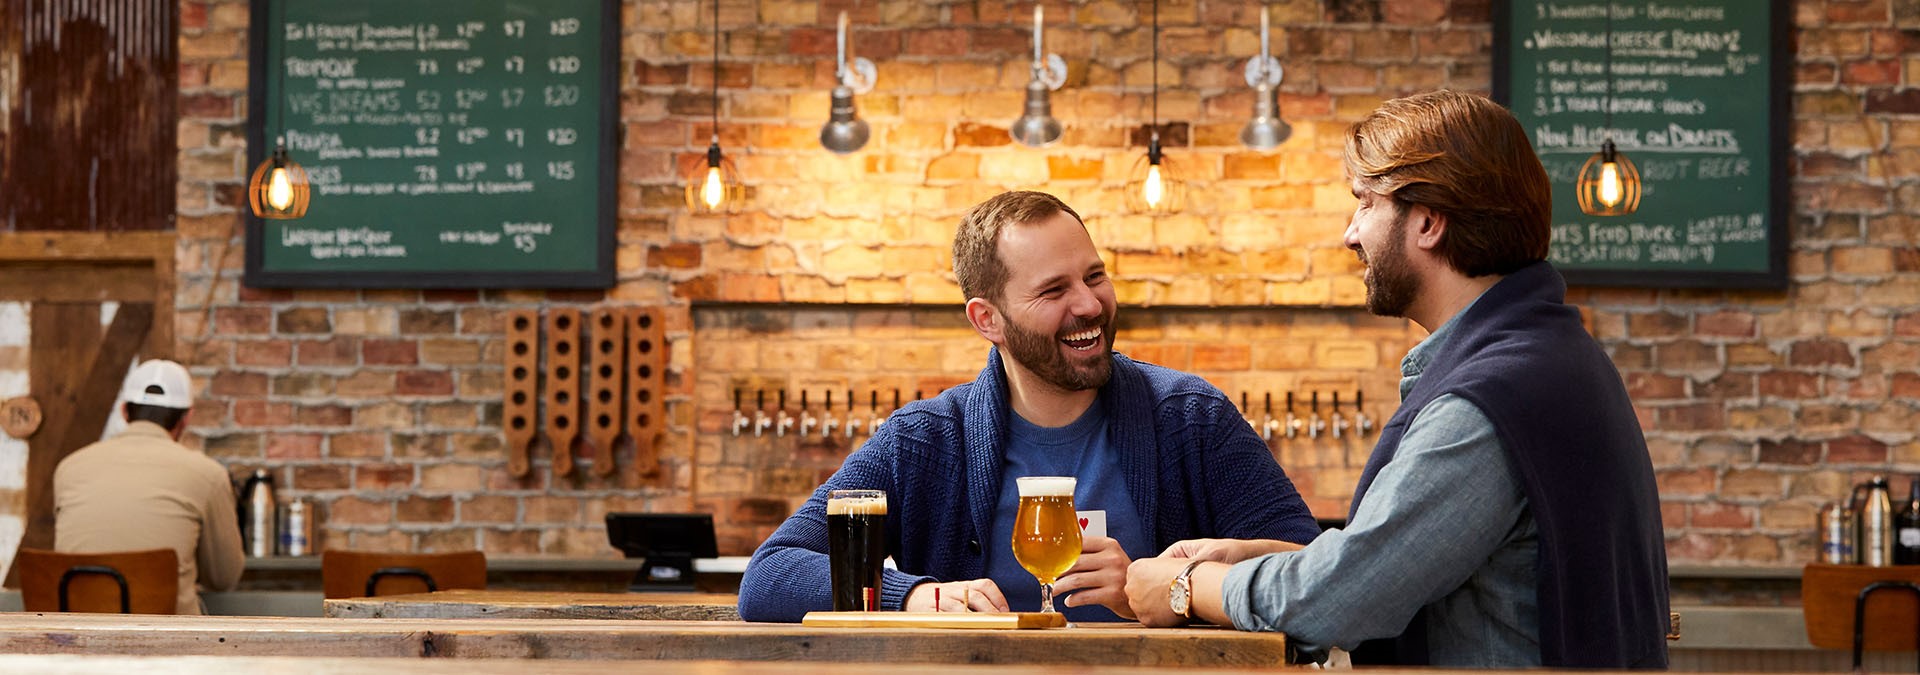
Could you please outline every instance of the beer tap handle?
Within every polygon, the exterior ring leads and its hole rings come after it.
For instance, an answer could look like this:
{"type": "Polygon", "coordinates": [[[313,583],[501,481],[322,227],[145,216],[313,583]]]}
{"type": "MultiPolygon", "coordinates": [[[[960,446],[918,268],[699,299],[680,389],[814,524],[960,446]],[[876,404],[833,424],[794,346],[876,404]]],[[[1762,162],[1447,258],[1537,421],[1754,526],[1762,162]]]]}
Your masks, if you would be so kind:
{"type": "Polygon", "coordinates": [[[1369,435],[1374,430],[1374,420],[1364,412],[1364,390],[1356,389],[1354,406],[1355,410],[1356,429],[1361,436],[1369,435]]]}
{"type": "Polygon", "coordinates": [[[826,398],[822,408],[823,412],[820,424],[821,434],[822,439],[830,438],[839,423],[832,415],[833,401],[833,394],[832,390],[826,390],[825,394],[826,398]]]}
{"type": "Polygon", "coordinates": [[[812,415],[808,398],[809,391],[802,389],[801,394],[800,407],[801,411],[800,422],[800,435],[803,437],[811,433],[812,429],[819,424],[819,420],[812,415]]]}
{"type": "Polygon", "coordinates": [[[1266,441],[1272,441],[1276,429],[1279,426],[1273,414],[1272,405],[1272,396],[1271,392],[1264,393],[1264,415],[1262,424],[1260,425],[1262,439],[1266,441]]]}
{"type": "Polygon", "coordinates": [[[1252,412],[1249,401],[1249,395],[1247,391],[1243,390],[1241,394],[1239,407],[1244,419],[1250,427],[1258,433],[1263,425],[1250,413],[1252,412]]]}
{"type": "Polygon", "coordinates": [[[1294,414],[1294,395],[1291,391],[1285,394],[1285,436],[1289,439],[1296,438],[1304,425],[1303,421],[1294,414]]]}
{"type": "Polygon", "coordinates": [[[1331,429],[1333,437],[1337,440],[1342,438],[1344,432],[1351,424],[1340,411],[1340,398],[1338,392],[1336,391],[1332,393],[1332,400],[1331,429]]]}
{"type": "Polygon", "coordinates": [[[778,390],[778,400],[779,402],[777,414],[778,419],[775,428],[776,437],[783,437],[787,431],[793,427],[795,419],[787,413],[787,394],[785,389],[778,390]]]}
{"type": "Polygon", "coordinates": [[[754,437],[761,437],[767,429],[771,427],[773,423],[772,418],[766,414],[764,389],[756,389],[756,411],[754,417],[754,437]]]}
{"type": "Polygon", "coordinates": [[[733,393],[734,405],[731,425],[732,429],[732,435],[736,437],[740,436],[746,427],[751,423],[749,418],[744,414],[741,402],[742,392],[740,388],[734,388],[733,393]]]}
{"type": "Polygon", "coordinates": [[[850,389],[847,392],[845,411],[846,423],[844,429],[844,433],[846,438],[850,439],[854,437],[861,425],[861,420],[854,416],[853,411],[855,396],[855,392],[850,389]]]}
{"type": "Polygon", "coordinates": [[[1320,434],[1326,427],[1326,420],[1320,416],[1318,409],[1318,391],[1310,392],[1310,421],[1308,427],[1310,438],[1317,440],[1320,434]]]}
{"type": "Polygon", "coordinates": [[[868,427],[869,436],[878,431],[880,427],[884,422],[884,418],[878,413],[877,400],[877,390],[870,390],[870,421],[868,427]]]}

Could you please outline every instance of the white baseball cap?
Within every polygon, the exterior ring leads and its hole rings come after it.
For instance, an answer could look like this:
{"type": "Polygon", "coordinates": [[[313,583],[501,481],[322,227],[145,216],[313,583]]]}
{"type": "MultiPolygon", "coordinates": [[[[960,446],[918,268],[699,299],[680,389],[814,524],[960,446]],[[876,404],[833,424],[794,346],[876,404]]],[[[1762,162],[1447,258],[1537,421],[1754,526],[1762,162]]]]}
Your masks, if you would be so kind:
{"type": "Polygon", "coordinates": [[[126,378],[122,391],[122,399],[130,403],[177,409],[190,409],[193,404],[190,375],[186,369],[176,362],[162,359],[150,359],[137,366],[126,378]]]}

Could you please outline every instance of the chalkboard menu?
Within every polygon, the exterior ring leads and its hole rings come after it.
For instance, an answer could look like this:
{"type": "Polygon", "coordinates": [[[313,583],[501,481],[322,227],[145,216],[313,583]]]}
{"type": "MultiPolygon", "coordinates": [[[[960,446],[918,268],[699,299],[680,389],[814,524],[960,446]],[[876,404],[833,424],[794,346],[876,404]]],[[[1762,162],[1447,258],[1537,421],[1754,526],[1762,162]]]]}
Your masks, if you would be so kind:
{"type": "Polygon", "coordinates": [[[604,287],[612,285],[619,18],[616,0],[253,0],[249,170],[271,152],[276,136],[284,137],[290,154],[309,174],[313,199],[304,219],[248,221],[246,284],[269,287],[604,287]]]}
{"type": "Polygon", "coordinates": [[[1659,0],[1611,3],[1600,0],[1500,0],[1495,7],[1495,98],[1510,107],[1525,128],[1554,185],[1553,242],[1550,259],[1576,284],[1658,287],[1780,287],[1786,284],[1789,91],[1792,82],[1788,0],[1659,0]],[[1639,168],[1644,191],[1637,212],[1623,216],[1587,216],[1578,207],[1574,188],[1581,167],[1608,136],[1639,168]],[[1605,114],[1611,101],[1611,128],[1605,114]]]}

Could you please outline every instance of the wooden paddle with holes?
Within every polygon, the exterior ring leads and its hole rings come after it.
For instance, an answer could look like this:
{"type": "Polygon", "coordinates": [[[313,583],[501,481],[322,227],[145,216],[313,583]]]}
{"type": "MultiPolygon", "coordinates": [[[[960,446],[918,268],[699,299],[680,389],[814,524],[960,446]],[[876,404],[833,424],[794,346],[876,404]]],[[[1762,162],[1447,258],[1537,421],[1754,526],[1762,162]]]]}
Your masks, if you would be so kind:
{"type": "Polygon", "coordinates": [[[546,380],[547,425],[545,432],[551,448],[553,470],[556,475],[567,476],[573,472],[572,446],[579,433],[579,378],[580,351],[579,347],[580,311],[572,308],[549,309],[547,321],[546,380]]]}
{"type": "Polygon", "coordinates": [[[589,322],[591,341],[587,380],[587,432],[594,449],[592,473],[603,478],[613,473],[615,468],[615,447],[621,432],[621,403],[620,384],[625,368],[626,347],[625,343],[626,311],[604,307],[591,312],[589,322]]]}
{"type": "Polygon", "coordinates": [[[506,334],[503,429],[507,444],[509,473],[515,477],[524,477],[530,471],[529,452],[535,433],[538,402],[536,398],[539,350],[539,312],[531,308],[509,311],[506,334]]]}
{"type": "Polygon", "coordinates": [[[664,375],[666,360],[666,347],[660,309],[656,307],[642,307],[629,310],[627,334],[627,433],[633,440],[635,451],[634,465],[639,474],[646,475],[658,472],[657,442],[664,427],[664,375]]]}

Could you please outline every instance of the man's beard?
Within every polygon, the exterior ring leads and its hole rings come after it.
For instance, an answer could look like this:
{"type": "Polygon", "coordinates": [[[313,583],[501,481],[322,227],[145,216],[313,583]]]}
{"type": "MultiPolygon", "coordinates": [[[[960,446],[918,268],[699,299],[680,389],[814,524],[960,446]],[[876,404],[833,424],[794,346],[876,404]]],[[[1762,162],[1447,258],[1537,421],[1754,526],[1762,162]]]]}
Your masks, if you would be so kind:
{"type": "Polygon", "coordinates": [[[1060,333],[1048,333],[1027,330],[1008,316],[1003,329],[1008,355],[1044,381],[1065,391],[1079,391],[1102,388],[1108,381],[1111,373],[1112,320],[1109,314],[1104,324],[1081,324],[1060,333]],[[1097,325],[1101,331],[1098,344],[1092,352],[1101,355],[1089,365],[1082,366],[1069,362],[1067,356],[1061,351],[1065,344],[1058,338],[1062,335],[1085,331],[1097,325]]]}
{"type": "Polygon", "coordinates": [[[1411,215],[1411,208],[1391,226],[1385,243],[1378,251],[1368,252],[1364,250],[1357,252],[1361,260],[1369,269],[1366,279],[1366,302],[1370,312],[1379,316],[1404,317],[1420,291],[1420,280],[1414,272],[1405,250],[1405,230],[1411,215]]]}

